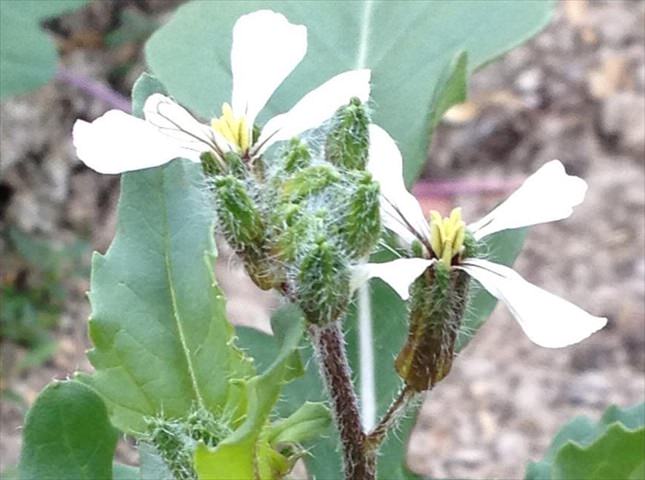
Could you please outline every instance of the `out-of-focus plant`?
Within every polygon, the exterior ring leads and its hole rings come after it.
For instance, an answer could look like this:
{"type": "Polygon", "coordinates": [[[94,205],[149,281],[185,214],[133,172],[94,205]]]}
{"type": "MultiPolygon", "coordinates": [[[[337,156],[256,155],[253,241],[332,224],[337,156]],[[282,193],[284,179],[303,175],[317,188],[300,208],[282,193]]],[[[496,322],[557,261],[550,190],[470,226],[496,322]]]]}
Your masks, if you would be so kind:
{"type": "Polygon", "coordinates": [[[584,181],[567,176],[558,162],[545,166],[490,217],[467,227],[456,212],[445,220],[435,213],[426,221],[403,184],[417,175],[424,160],[430,134],[447,108],[465,98],[468,73],[536,32],[548,19],[552,2],[365,2],[194,2],[182,7],[147,43],[147,60],[156,76],[143,75],[133,89],[133,116],[112,110],[93,122],[77,121],[73,139],[80,160],[101,173],[123,173],[117,233],[108,253],[95,255],[92,263],[90,336],[94,347],[87,355],[97,371],[46,388],[28,415],[20,470],[22,479],[45,478],[279,479],[288,475],[297,459],[304,458],[311,477],[365,480],[414,478],[404,465],[405,444],[414,417],[401,421],[402,413],[414,410],[414,399],[448,375],[455,351],[463,347],[490,313],[497,297],[506,302],[534,342],[553,347],[580,341],[605,323],[521,280],[508,267],[520,250],[525,226],[568,217],[584,195],[584,181]],[[273,337],[230,326],[213,272],[215,230],[227,240],[258,287],[279,291],[285,303],[272,317],[273,337]],[[137,438],[140,457],[139,469],[112,464],[117,429],[137,438]],[[537,297],[550,315],[572,314],[562,336],[551,320],[542,326],[531,310],[537,297]],[[547,179],[554,182],[554,196],[540,208],[533,206],[547,179]],[[490,293],[469,294],[467,272],[490,293]],[[68,440],[62,452],[51,437],[62,433],[68,440]],[[378,276],[390,284],[374,283],[371,295],[364,282],[378,276]],[[383,227],[404,238],[404,244],[383,235],[383,227]],[[337,428],[326,431],[331,418],[337,428]]]}
{"type": "Polygon", "coordinates": [[[2,274],[0,288],[0,339],[11,341],[29,348],[30,352],[22,361],[18,368],[26,368],[46,361],[54,353],[55,345],[49,333],[58,323],[68,292],[65,281],[71,278],[87,275],[87,271],[83,264],[83,259],[89,248],[87,242],[80,240],[62,247],[54,247],[47,240],[28,235],[16,229],[9,229],[4,233],[7,249],[3,256],[4,268],[2,274]]]}
{"type": "Polygon", "coordinates": [[[41,27],[41,22],[50,17],[56,16],[84,5],[88,0],[59,0],[53,1],[31,0],[17,0],[15,1],[3,1],[0,11],[0,84],[0,98],[27,92],[47,83],[54,75],[58,58],[55,46],[41,27]]]}
{"type": "Polygon", "coordinates": [[[645,477],[645,402],[630,408],[609,407],[598,422],[584,416],[576,417],[568,423],[557,433],[547,451],[543,460],[529,463],[524,480],[551,480],[560,479],[567,480],[586,479],[590,480],[623,479],[635,480],[645,477]]]}

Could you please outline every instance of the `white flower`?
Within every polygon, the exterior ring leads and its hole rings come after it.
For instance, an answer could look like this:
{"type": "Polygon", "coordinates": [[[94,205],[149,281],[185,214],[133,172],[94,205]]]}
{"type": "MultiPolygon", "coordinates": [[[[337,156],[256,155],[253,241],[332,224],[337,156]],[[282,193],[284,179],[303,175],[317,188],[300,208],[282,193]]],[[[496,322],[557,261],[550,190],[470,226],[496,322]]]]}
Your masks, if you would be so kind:
{"type": "Polygon", "coordinates": [[[287,112],[274,117],[265,124],[254,143],[253,132],[256,118],[278,87],[301,61],[307,49],[307,27],[292,24],[282,15],[269,10],[261,10],[240,17],[234,26],[231,56],[232,81],[233,85],[231,104],[223,104],[221,117],[213,119],[210,125],[199,122],[185,109],[164,95],[154,94],[147,99],[144,106],[145,121],[117,110],[110,111],[91,123],[80,120],[74,126],[73,137],[78,157],[91,168],[102,173],[117,173],[157,166],[179,157],[199,162],[202,152],[212,152],[219,160],[227,151],[235,151],[247,159],[256,157],[276,142],[289,139],[324,122],[353,97],[357,97],[364,102],[368,100],[370,89],[370,71],[365,69],[348,71],[338,74],[306,95],[287,112]]]}
{"type": "Polygon", "coordinates": [[[586,183],[578,177],[567,175],[562,164],[556,160],[547,163],[525,181],[508,199],[479,221],[466,226],[461,221],[459,209],[454,211],[450,218],[442,219],[432,215],[432,224],[428,224],[419,205],[403,184],[401,155],[392,138],[380,127],[372,125],[370,129],[370,154],[368,169],[381,186],[383,223],[386,227],[398,235],[410,246],[416,239],[423,252],[422,258],[404,258],[381,264],[364,264],[356,267],[354,275],[354,287],[372,277],[379,277],[392,286],[403,299],[408,299],[410,284],[430,266],[447,258],[452,267],[465,271],[495,297],[504,302],[529,338],[538,345],[551,348],[563,347],[580,341],[606,325],[606,318],[595,317],[576,306],[528,282],[510,268],[480,258],[462,258],[464,234],[467,229],[477,241],[495,232],[563,219],[570,216],[574,207],[583,201],[587,188],[586,183]]]}

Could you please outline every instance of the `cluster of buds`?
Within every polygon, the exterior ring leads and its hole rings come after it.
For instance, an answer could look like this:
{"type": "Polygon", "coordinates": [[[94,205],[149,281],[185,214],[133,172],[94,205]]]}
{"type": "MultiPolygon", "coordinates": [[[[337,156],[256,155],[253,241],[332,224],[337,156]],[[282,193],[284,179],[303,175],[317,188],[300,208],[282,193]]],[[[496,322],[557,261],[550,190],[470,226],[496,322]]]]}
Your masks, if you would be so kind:
{"type": "Polygon", "coordinates": [[[305,141],[296,137],[288,142],[273,162],[266,161],[265,156],[252,158],[229,152],[221,163],[210,153],[202,154],[202,165],[213,191],[218,229],[242,260],[251,278],[262,289],[275,288],[300,305],[309,323],[324,325],[342,316],[350,299],[350,267],[368,255],[380,238],[379,187],[366,170],[369,145],[369,115],[361,101],[354,97],[348,105],[341,107],[330,121],[310,136],[323,135],[324,141],[305,141]]]}

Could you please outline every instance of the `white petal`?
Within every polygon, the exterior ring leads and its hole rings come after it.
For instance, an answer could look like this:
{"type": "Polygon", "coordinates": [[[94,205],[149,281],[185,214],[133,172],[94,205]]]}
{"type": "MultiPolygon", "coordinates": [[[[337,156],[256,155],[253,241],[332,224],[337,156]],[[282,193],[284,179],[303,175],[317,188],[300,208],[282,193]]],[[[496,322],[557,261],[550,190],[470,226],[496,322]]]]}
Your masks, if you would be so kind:
{"type": "Polygon", "coordinates": [[[436,260],[429,260],[418,258],[403,258],[382,263],[368,263],[360,264],[354,267],[352,273],[351,284],[352,292],[370,279],[376,277],[380,278],[392,287],[403,300],[409,299],[409,286],[436,260]]]}
{"type": "Polygon", "coordinates": [[[91,123],[81,120],[76,121],[73,130],[73,141],[78,157],[89,167],[100,173],[114,174],[157,166],[179,157],[199,161],[198,154],[194,151],[182,147],[163,134],[156,128],[144,120],[132,116],[118,110],[111,110],[91,123]]]}
{"type": "Polygon", "coordinates": [[[477,240],[495,232],[564,219],[571,215],[574,207],[583,202],[587,187],[586,182],[579,177],[567,175],[561,162],[556,159],[544,165],[524,182],[510,197],[482,219],[468,226],[477,240]]]}
{"type": "Polygon", "coordinates": [[[381,214],[384,226],[401,237],[401,239],[409,245],[420,236],[426,239],[431,238],[428,223],[424,216],[420,205],[413,195],[406,189],[404,182],[402,156],[392,137],[383,128],[373,124],[369,128],[370,137],[369,158],[367,169],[380,185],[381,197],[381,214]]]}
{"type": "Polygon", "coordinates": [[[593,316],[575,305],[528,282],[508,267],[480,259],[468,259],[460,267],[476,280],[491,294],[505,303],[530,340],[543,347],[556,348],[567,346],[579,342],[605,326],[608,319],[593,316]]]}
{"type": "Polygon", "coordinates": [[[287,112],[276,116],[269,120],[263,128],[257,143],[260,147],[260,153],[277,141],[288,140],[311,128],[318,127],[334,115],[338,108],[349,103],[351,97],[358,97],[363,103],[368,100],[370,92],[370,83],[371,71],[366,69],[345,72],[335,76],[307,94],[287,112]]]}
{"type": "Polygon", "coordinates": [[[292,24],[281,14],[268,10],[260,10],[240,17],[234,26],[231,56],[231,64],[233,81],[232,108],[236,116],[245,116],[251,128],[257,115],[266,104],[276,89],[301,61],[307,51],[307,31],[305,26],[292,24]]]}
{"type": "Polygon", "coordinates": [[[216,142],[220,150],[229,150],[228,143],[207,125],[198,121],[185,109],[168,97],[161,94],[154,94],[147,98],[143,108],[146,121],[156,127],[162,133],[180,145],[199,152],[211,150],[216,142]]]}

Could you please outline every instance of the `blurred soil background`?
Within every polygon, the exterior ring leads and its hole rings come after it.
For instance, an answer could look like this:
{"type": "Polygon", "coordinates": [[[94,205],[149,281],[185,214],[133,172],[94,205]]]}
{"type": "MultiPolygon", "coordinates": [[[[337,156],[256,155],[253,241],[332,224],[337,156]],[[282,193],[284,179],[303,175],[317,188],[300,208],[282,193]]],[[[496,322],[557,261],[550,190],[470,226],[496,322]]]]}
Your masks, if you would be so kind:
{"type": "MultiPolygon", "coordinates": [[[[531,345],[505,309],[499,307],[468,348],[462,352],[450,376],[428,395],[410,443],[409,464],[415,471],[437,478],[522,478],[527,460],[541,458],[554,433],[574,415],[587,414],[597,418],[610,403],[628,406],[644,400],[645,389],[645,2],[634,0],[562,0],[552,24],[536,38],[480,71],[472,78],[470,101],[450,111],[443,126],[437,130],[426,170],[415,191],[426,206],[448,212],[453,205],[463,205],[466,218],[474,220],[504,198],[522,179],[548,160],[560,158],[569,171],[588,180],[589,196],[568,221],[532,228],[516,267],[527,279],[610,320],[605,329],[579,345],[556,352],[531,345]]],[[[23,414],[42,388],[54,378],[64,378],[76,369],[90,370],[84,352],[89,346],[87,335],[89,264],[92,250],[105,251],[114,233],[119,177],[98,175],[75,160],[70,133],[75,118],[92,119],[125,100],[136,77],[145,69],[141,47],[148,35],[169,17],[178,2],[165,0],[95,1],[77,13],[45,22],[62,53],[62,76],[34,93],[5,101],[0,107],[0,340],[2,348],[0,378],[0,472],[17,463],[23,414]],[[125,97],[101,94],[91,81],[109,87],[125,97]]],[[[265,326],[274,297],[256,291],[224,249],[218,269],[220,280],[229,295],[229,312],[238,322],[265,326]]],[[[126,447],[120,454],[128,460],[126,447]]]]}

